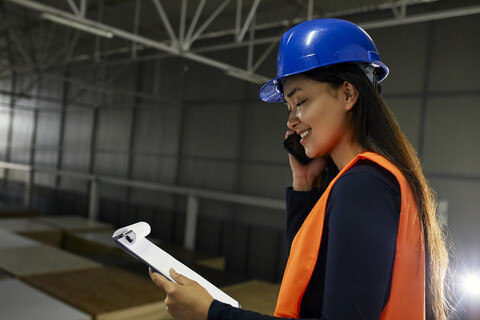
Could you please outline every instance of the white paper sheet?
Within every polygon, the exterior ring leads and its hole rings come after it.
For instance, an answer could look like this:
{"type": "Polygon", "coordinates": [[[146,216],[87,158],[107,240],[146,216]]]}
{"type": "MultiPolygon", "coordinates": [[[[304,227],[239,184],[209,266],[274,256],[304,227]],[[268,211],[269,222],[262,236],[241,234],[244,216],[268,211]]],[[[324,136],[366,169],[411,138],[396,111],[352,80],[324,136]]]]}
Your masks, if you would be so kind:
{"type": "Polygon", "coordinates": [[[148,223],[144,222],[138,222],[115,231],[112,237],[117,245],[127,252],[148,265],[155,271],[160,273],[171,281],[175,281],[169,276],[169,269],[172,268],[177,272],[195,281],[205,288],[213,298],[220,301],[231,305],[235,307],[240,307],[238,302],[216,287],[201,276],[192,270],[163,250],[148,240],[146,237],[150,232],[150,227],[148,223]]]}

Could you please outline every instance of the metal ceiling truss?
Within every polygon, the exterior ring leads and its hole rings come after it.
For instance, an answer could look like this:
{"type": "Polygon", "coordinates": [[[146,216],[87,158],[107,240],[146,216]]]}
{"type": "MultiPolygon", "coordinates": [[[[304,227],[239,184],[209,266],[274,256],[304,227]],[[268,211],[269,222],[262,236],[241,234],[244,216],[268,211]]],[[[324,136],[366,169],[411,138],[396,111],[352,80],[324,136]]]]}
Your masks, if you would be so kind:
{"type": "MultiPolygon", "coordinates": [[[[40,12],[43,18],[88,32],[107,37],[117,37],[133,42],[129,49],[121,48],[109,51],[113,53],[126,52],[131,51],[132,59],[137,57],[136,52],[143,48],[153,48],[169,54],[178,56],[225,71],[229,75],[259,84],[266,82],[270,79],[255,72],[276,46],[280,39],[280,35],[266,38],[255,38],[255,31],[273,30],[286,27],[306,20],[320,17],[315,15],[314,0],[299,1],[305,9],[307,14],[300,17],[263,24],[256,24],[256,14],[261,0],[253,0],[246,17],[242,18],[243,0],[236,0],[235,25],[234,29],[204,33],[205,31],[227,6],[233,0],[223,0],[209,16],[199,25],[200,20],[207,0],[199,0],[192,19],[187,26],[187,0],[181,0],[180,23],[178,34],[173,29],[168,14],[162,5],[161,0],[151,0],[168,35],[169,39],[164,41],[158,41],[138,34],[140,21],[139,16],[141,0],[136,0],[133,16],[134,25],[133,32],[127,31],[86,17],[87,7],[87,0],[65,0],[72,12],[64,11],[35,1],[23,0],[5,0],[13,3],[40,12]],[[203,52],[233,48],[248,46],[246,68],[244,69],[198,54],[203,52]],[[233,42],[220,44],[202,48],[192,48],[192,44],[199,39],[208,39],[219,38],[233,35],[233,42]],[[269,45],[261,54],[257,54],[258,58],[254,61],[254,49],[256,45],[269,45]]],[[[363,28],[370,29],[455,17],[480,13],[480,6],[476,6],[407,16],[407,7],[411,5],[432,2],[437,0],[387,0],[381,3],[364,7],[358,7],[336,12],[324,12],[321,17],[343,16],[356,14],[376,10],[391,10],[393,17],[385,20],[360,23],[363,28]]],[[[15,43],[21,54],[30,60],[16,37],[12,34],[15,43]]],[[[99,40],[97,36],[95,57],[99,57],[99,40]]]]}
{"type": "MultiPolygon", "coordinates": [[[[52,21],[70,26],[88,32],[94,32],[96,29],[96,35],[101,35],[107,37],[119,37],[137,44],[152,48],[217,68],[223,70],[228,74],[242,79],[256,83],[265,83],[269,78],[254,73],[251,69],[243,69],[220,61],[196,54],[190,50],[191,45],[221,12],[231,0],[224,0],[221,4],[195,32],[195,28],[203,8],[205,4],[204,0],[199,2],[194,18],[191,23],[186,34],[186,12],[187,0],[182,0],[181,19],[181,23],[179,35],[176,35],[171,25],[167,14],[163,8],[160,0],[151,0],[155,6],[162,21],[170,37],[170,44],[151,39],[140,35],[135,32],[138,31],[138,19],[135,19],[135,23],[134,32],[127,31],[99,22],[86,18],[86,0],[81,0],[79,8],[73,0],[66,0],[73,12],[69,12],[42,4],[36,1],[22,0],[6,0],[10,2],[42,13],[42,17],[52,21]]],[[[260,0],[255,0],[245,22],[238,33],[237,42],[242,40],[254,16],[260,0]]],[[[250,63],[251,66],[259,64],[250,63]]],[[[138,4],[141,1],[136,0],[138,4]]]]}

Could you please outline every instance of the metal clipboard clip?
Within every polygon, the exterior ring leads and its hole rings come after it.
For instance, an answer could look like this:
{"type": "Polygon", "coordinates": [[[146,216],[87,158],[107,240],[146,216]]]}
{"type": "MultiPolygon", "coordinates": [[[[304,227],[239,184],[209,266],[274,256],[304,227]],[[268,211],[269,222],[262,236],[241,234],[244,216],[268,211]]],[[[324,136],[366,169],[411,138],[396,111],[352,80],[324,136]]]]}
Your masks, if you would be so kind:
{"type": "Polygon", "coordinates": [[[130,230],[117,236],[117,239],[124,238],[131,244],[134,244],[136,240],[136,235],[134,231],[130,230]]]}

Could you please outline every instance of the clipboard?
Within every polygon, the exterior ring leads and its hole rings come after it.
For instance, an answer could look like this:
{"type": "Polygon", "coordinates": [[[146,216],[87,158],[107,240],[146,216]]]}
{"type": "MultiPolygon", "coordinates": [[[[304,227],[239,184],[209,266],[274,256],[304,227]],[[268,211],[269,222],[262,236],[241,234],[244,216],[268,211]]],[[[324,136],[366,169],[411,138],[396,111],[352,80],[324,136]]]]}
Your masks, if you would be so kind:
{"type": "Polygon", "coordinates": [[[191,269],[157,246],[145,237],[150,233],[151,229],[149,224],[145,222],[137,222],[137,223],[118,229],[113,233],[112,238],[116,245],[128,253],[149,266],[153,270],[159,273],[169,280],[175,282],[169,275],[169,269],[172,268],[177,272],[195,281],[205,288],[210,295],[217,300],[237,308],[241,307],[239,303],[191,269]]]}

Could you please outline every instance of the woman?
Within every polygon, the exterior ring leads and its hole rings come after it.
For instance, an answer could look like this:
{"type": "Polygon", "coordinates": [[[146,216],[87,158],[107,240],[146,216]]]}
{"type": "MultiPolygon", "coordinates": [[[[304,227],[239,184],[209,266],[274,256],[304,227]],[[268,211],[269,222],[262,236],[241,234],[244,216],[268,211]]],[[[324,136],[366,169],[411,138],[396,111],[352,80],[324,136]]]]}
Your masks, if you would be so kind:
{"type": "MultiPolygon", "coordinates": [[[[290,252],[275,311],[275,317],[293,318],[344,319],[446,319],[443,287],[448,258],[440,229],[435,218],[435,200],[422,172],[419,161],[413,148],[408,142],[379,93],[379,83],[388,75],[388,68],[382,63],[372,40],[361,28],[347,21],[336,19],[319,19],[305,22],[292,28],[283,35],[278,54],[277,78],[267,83],[260,91],[261,99],[268,102],[286,102],[289,113],[287,137],[293,134],[299,134],[307,156],[314,160],[303,166],[290,154],[290,162],[293,178],[293,186],[287,190],[287,241],[290,252]]],[[[172,271],[172,276],[178,283],[169,282],[157,274],[151,274],[153,281],[167,291],[166,307],[168,311],[177,319],[260,319],[275,318],[231,307],[214,300],[194,282],[172,271]]]]}

